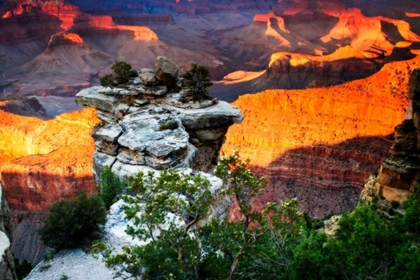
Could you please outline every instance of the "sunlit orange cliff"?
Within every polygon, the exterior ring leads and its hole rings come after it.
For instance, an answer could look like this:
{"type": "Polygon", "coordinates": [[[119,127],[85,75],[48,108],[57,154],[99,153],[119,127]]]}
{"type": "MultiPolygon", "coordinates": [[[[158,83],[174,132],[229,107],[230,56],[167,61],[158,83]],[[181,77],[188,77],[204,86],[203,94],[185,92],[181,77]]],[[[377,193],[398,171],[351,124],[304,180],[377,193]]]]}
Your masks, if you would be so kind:
{"type": "Polygon", "coordinates": [[[97,120],[94,110],[87,109],[64,114],[53,119],[46,121],[31,117],[24,117],[0,111],[0,177],[1,183],[11,208],[15,210],[23,210],[38,211],[48,209],[54,201],[60,198],[69,197],[82,190],[93,191],[95,184],[92,174],[92,154],[94,150],[94,143],[90,136],[91,131],[97,120]]]}
{"type": "Polygon", "coordinates": [[[408,101],[407,96],[407,82],[412,70],[420,65],[420,58],[409,61],[391,63],[383,67],[379,72],[368,78],[326,88],[299,90],[269,90],[253,95],[243,95],[233,104],[241,109],[245,117],[243,123],[230,128],[223,149],[223,154],[228,154],[235,150],[239,152],[243,158],[248,158],[259,174],[266,176],[270,183],[268,188],[262,192],[255,205],[262,207],[267,201],[278,201],[287,197],[299,197],[302,208],[315,216],[322,216],[332,212],[338,212],[356,203],[358,195],[370,173],[374,172],[385,157],[392,143],[390,136],[394,132],[394,127],[403,120],[408,101]]]}

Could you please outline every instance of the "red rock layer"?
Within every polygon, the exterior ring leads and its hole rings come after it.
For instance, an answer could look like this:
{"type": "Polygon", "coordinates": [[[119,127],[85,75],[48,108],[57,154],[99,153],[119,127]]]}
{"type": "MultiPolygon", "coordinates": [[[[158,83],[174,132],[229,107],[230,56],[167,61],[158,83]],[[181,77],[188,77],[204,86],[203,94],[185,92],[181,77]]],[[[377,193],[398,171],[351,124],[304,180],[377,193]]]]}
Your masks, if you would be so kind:
{"type": "Polygon", "coordinates": [[[94,192],[95,183],[92,173],[92,155],[94,151],[94,144],[90,134],[94,124],[98,122],[95,111],[91,109],[86,109],[79,111],[64,114],[51,120],[43,121],[35,118],[19,116],[0,111],[0,180],[5,194],[12,210],[21,210],[40,211],[48,209],[56,199],[70,197],[82,190],[94,192]]]}
{"type": "Polygon", "coordinates": [[[242,96],[233,104],[240,108],[246,117],[242,124],[231,127],[227,135],[227,140],[223,148],[223,153],[227,154],[234,150],[238,151],[244,158],[249,158],[260,174],[269,178],[270,186],[262,194],[256,204],[261,206],[268,201],[277,201],[288,196],[296,196],[303,201],[302,208],[309,211],[312,215],[321,216],[333,211],[340,211],[357,201],[358,192],[370,173],[378,168],[392,142],[388,137],[403,118],[407,104],[407,82],[411,71],[419,65],[420,59],[416,58],[410,61],[390,63],[382,68],[379,72],[368,78],[326,88],[299,90],[269,90],[253,95],[242,96]]]}

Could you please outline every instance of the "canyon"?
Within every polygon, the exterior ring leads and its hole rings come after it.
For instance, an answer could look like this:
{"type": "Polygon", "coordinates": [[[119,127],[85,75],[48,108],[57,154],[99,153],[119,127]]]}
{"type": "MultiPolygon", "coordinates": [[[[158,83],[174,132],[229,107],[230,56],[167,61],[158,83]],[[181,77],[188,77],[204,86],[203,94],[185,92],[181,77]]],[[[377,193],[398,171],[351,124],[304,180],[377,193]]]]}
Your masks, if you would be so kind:
{"type": "MultiPolygon", "coordinates": [[[[42,223],[46,211],[56,199],[71,197],[80,190],[95,191],[98,157],[97,148],[112,154],[115,147],[100,137],[100,120],[112,126],[112,116],[102,110],[86,109],[60,114],[64,111],[75,109],[74,96],[82,90],[99,84],[99,77],[110,72],[112,63],[121,60],[129,62],[136,70],[155,67],[155,57],[161,55],[171,58],[182,72],[189,68],[191,63],[199,63],[208,67],[215,84],[210,90],[212,95],[239,108],[245,117],[241,124],[235,124],[228,130],[221,154],[229,154],[235,150],[245,159],[249,159],[253,170],[269,180],[269,185],[254,202],[255,207],[261,208],[268,202],[296,196],[300,201],[300,207],[315,218],[341,212],[355,205],[366,180],[384,161],[392,144],[394,127],[403,121],[408,102],[407,84],[412,71],[420,65],[420,7],[413,1],[402,1],[397,5],[392,1],[314,1],[231,1],[223,5],[213,1],[151,1],[133,0],[116,3],[112,1],[0,1],[0,180],[11,209],[12,233],[12,249],[18,259],[38,263],[44,250],[37,239],[36,230],[42,223]],[[44,105],[44,110],[35,101],[27,101],[34,96],[44,105]],[[51,110],[60,106],[71,109],[51,110]],[[90,137],[93,131],[96,142],[90,137]]],[[[202,146],[196,148],[207,157],[200,162],[214,162],[223,139],[217,137],[222,131],[213,131],[214,147],[202,146]]],[[[188,133],[189,141],[201,144],[208,134],[199,130],[188,133]]],[[[110,156],[127,161],[126,165],[141,158],[128,153],[110,156]]],[[[125,116],[130,107],[142,107],[139,100],[136,105],[122,106],[119,115],[125,116]]],[[[210,170],[210,164],[197,169],[210,170]]]]}
{"type": "MultiPolygon", "coordinates": [[[[235,71],[265,71],[263,75],[247,83],[234,83],[213,87],[212,94],[223,100],[234,101],[242,92],[257,92],[269,88],[303,88],[322,85],[326,86],[368,76],[376,72],[387,62],[415,57],[411,51],[419,48],[420,41],[417,15],[420,11],[416,5],[409,5],[409,0],[400,6],[393,5],[394,12],[385,12],[381,15],[374,13],[380,6],[360,4],[356,1],[245,1],[230,1],[226,5],[215,1],[195,2],[175,1],[149,1],[135,0],[117,4],[106,1],[89,2],[77,1],[35,1],[9,0],[0,6],[0,91],[21,96],[37,95],[44,96],[51,95],[73,97],[79,90],[99,83],[98,77],[110,72],[110,67],[115,61],[122,60],[129,62],[135,67],[152,67],[156,56],[163,55],[173,59],[182,71],[188,69],[191,63],[202,64],[209,68],[213,79],[218,80],[235,71]],[[230,92],[226,97],[225,88],[230,92]]],[[[381,6],[391,5],[393,1],[388,1],[381,6]]]]}

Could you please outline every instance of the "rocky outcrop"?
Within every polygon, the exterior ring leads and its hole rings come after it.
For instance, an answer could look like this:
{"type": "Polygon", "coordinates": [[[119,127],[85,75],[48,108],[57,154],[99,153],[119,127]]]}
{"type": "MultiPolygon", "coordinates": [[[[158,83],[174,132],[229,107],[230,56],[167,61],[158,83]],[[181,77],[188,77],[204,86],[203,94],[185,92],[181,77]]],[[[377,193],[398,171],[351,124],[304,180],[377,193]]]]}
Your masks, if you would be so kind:
{"type": "MultiPolygon", "coordinates": [[[[239,110],[224,102],[208,99],[198,103],[188,101],[189,92],[185,91],[177,92],[181,82],[175,75],[176,87],[171,86],[172,80],[155,85],[145,85],[143,80],[151,80],[149,73],[159,72],[144,68],[135,79],[124,85],[114,88],[95,87],[83,90],[76,95],[77,104],[98,108],[98,117],[103,121],[96,126],[92,134],[95,141],[96,151],[93,157],[95,175],[98,179],[103,167],[108,164],[117,176],[124,178],[136,172],[152,172],[157,176],[161,169],[171,167],[188,174],[200,174],[209,180],[211,191],[215,197],[215,202],[211,207],[210,216],[224,220],[232,200],[218,193],[222,186],[222,180],[212,175],[197,171],[190,168],[209,170],[212,165],[213,158],[217,157],[227,128],[234,123],[240,122],[243,117],[239,110]]],[[[112,279],[112,273],[95,259],[79,251],[63,252],[51,261],[43,262],[36,267],[26,279],[45,279],[65,275],[78,279],[94,273],[102,279],[112,279]],[[67,265],[63,266],[63,262],[73,264],[81,259],[85,260],[77,271],[67,265]],[[47,264],[52,268],[44,272],[41,267],[47,264]],[[86,271],[81,273],[80,269],[86,271]]],[[[104,240],[107,245],[115,250],[120,250],[122,245],[137,244],[139,240],[130,238],[124,231],[127,225],[123,209],[124,203],[120,201],[111,207],[105,231],[104,240]]],[[[176,65],[168,58],[158,58],[159,61],[165,61],[165,73],[169,69],[176,69],[176,65]]],[[[159,227],[166,229],[169,225],[164,222],[159,227]]],[[[167,213],[171,220],[175,220],[173,213],[167,213]]],[[[181,216],[180,223],[184,223],[181,216]]]]}
{"type": "Polygon", "coordinates": [[[98,117],[102,122],[96,126],[92,134],[95,141],[96,151],[94,155],[94,173],[98,180],[102,168],[106,165],[112,166],[114,172],[124,177],[125,173],[138,167],[144,166],[159,170],[165,168],[191,168],[206,171],[215,163],[228,128],[234,123],[240,122],[243,117],[240,111],[226,103],[215,99],[208,99],[198,104],[188,100],[189,92],[184,90],[180,91],[181,81],[177,76],[178,70],[173,61],[163,57],[156,57],[156,69],[143,69],[139,72],[139,76],[133,79],[128,83],[114,88],[94,87],[83,90],[76,95],[76,102],[80,105],[95,107],[98,111],[98,117]]]}
{"type": "Polygon", "coordinates": [[[395,127],[394,140],[387,157],[380,167],[377,175],[371,175],[367,181],[361,196],[362,199],[369,200],[374,196],[378,196],[383,198],[389,202],[405,200],[409,194],[413,192],[415,188],[420,182],[420,161],[419,163],[420,152],[420,67],[412,72],[408,85],[408,90],[409,104],[406,113],[405,120],[399,125],[395,127]]]}

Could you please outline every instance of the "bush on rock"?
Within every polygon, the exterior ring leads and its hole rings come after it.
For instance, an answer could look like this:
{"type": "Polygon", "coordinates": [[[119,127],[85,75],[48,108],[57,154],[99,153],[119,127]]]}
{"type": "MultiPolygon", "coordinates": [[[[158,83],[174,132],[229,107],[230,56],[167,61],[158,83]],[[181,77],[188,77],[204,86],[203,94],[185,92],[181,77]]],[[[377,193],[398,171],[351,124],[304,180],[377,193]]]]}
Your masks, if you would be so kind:
{"type": "Polygon", "coordinates": [[[53,204],[43,227],[39,230],[39,234],[42,241],[46,246],[54,248],[56,250],[71,248],[76,248],[89,243],[93,240],[97,239],[100,235],[100,226],[105,224],[107,211],[101,198],[97,195],[89,196],[85,193],[80,193],[75,198],[68,200],[64,200],[58,201],[53,204]]]}
{"type": "Polygon", "coordinates": [[[113,64],[111,68],[114,72],[111,74],[106,75],[100,78],[100,81],[101,85],[105,87],[110,86],[115,86],[121,84],[127,83],[130,79],[132,77],[133,77],[137,76],[137,72],[133,70],[131,65],[125,62],[121,61],[113,64]]]}
{"type": "Polygon", "coordinates": [[[200,102],[207,98],[209,93],[208,88],[214,84],[210,80],[210,72],[205,66],[194,64],[191,64],[191,69],[184,73],[182,76],[185,79],[187,88],[192,91],[192,97],[194,102],[196,101],[200,102]]]}

